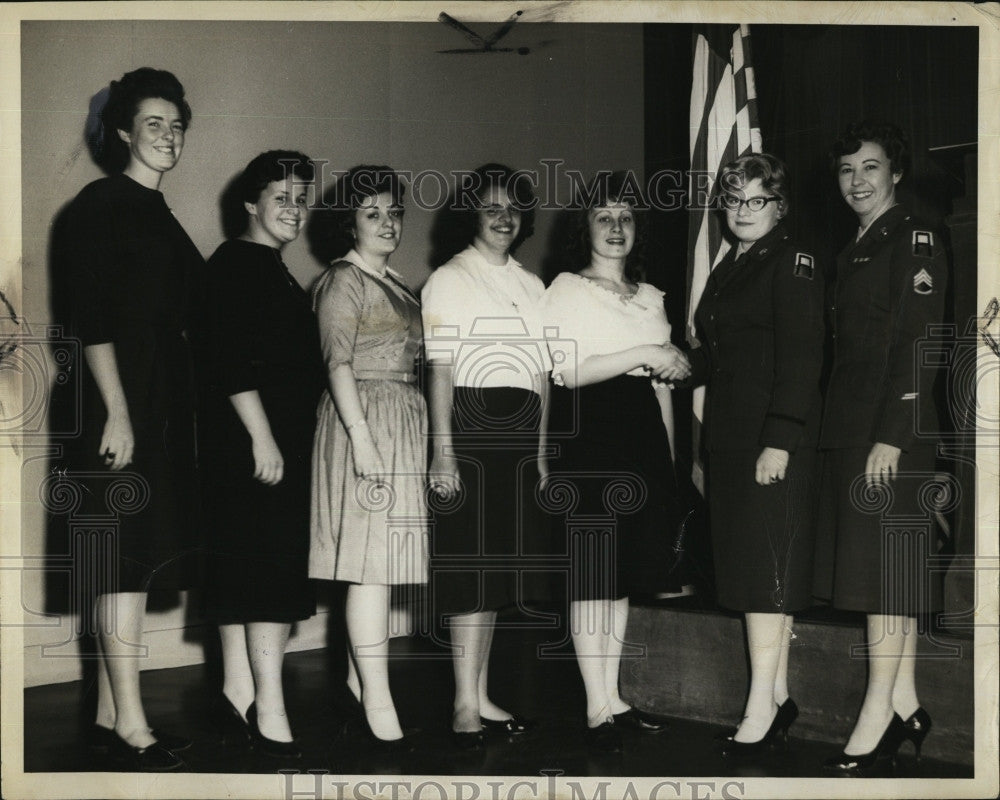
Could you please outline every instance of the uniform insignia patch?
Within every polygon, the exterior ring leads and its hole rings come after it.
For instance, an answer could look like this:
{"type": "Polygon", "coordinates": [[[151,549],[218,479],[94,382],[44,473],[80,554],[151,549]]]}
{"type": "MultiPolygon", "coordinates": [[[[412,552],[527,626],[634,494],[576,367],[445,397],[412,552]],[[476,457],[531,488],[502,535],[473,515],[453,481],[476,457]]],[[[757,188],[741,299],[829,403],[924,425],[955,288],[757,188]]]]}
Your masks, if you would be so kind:
{"type": "Polygon", "coordinates": [[[930,258],[933,254],[933,234],[928,231],[914,230],[912,236],[912,252],[914,256],[926,257],[930,258]]]}
{"type": "Polygon", "coordinates": [[[812,280],[814,273],[814,261],[811,255],[804,253],[796,253],[795,264],[793,273],[795,277],[800,277],[812,280]]]}
{"type": "Polygon", "coordinates": [[[933,290],[933,281],[932,276],[928,273],[926,269],[922,269],[914,276],[913,283],[915,292],[922,295],[930,294],[933,290]]]}

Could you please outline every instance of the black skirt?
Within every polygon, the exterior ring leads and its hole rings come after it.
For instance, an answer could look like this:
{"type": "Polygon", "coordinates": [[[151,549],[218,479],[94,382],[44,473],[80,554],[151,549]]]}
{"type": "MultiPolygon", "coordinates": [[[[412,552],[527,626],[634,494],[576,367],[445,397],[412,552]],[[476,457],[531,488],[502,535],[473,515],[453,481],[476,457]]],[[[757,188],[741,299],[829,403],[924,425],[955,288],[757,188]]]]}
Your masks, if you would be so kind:
{"type": "Polygon", "coordinates": [[[834,607],[877,615],[914,616],[942,609],[941,579],[943,571],[933,563],[938,550],[938,530],[934,515],[945,510],[955,495],[947,482],[942,482],[935,470],[935,446],[918,446],[900,455],[897,477],[887,487],[867,488],[864,475],[870,448],[847,448],[824,451],[818,523],[814,592],[818,598],[832,600],[834,607]]]}
{"type": "Polygon", "coordinates": [[[546,548],[545,521],[535,498],[538,485],[537,457],[540,416],[540,397],[532,391],[510,387],[477,389],[455,386],[453,398],[452,439],[461,481],[461,492],[447,500],[432,492],[428,495],[432,518],[430,534],[430,605],[433,625],[447,628],[450,615],[492,611],[536,599],[539,578],[532,566],[546,548]]]}
{"type": "Polygon", "coordinates": [[[709,499],[712,541],[718,602],[726,608],[749,613],[791,613],[812,605],[813,561],[815,538],[815,513],[818,490],[817,455],[814,448],[803,447],[791,455],[784,480],[763,487],[756,483],[755,475],[760,449],[710,453],[709,457],[707,495],[709,499]]]}
{"type": "Polygon", "coordinates": [[[682,589],[675,546],[681,516],[676,479],[660,407],[649,379],[623,376],[574,390],[554,387],[548,443],[559,446],[559,456],[553,460],[549,484],[544,495],[549,512],[559,519],[559,540],[568,558],[570,585],[567,593],[571,600],[611,599],[678,591],[682,589]]]}

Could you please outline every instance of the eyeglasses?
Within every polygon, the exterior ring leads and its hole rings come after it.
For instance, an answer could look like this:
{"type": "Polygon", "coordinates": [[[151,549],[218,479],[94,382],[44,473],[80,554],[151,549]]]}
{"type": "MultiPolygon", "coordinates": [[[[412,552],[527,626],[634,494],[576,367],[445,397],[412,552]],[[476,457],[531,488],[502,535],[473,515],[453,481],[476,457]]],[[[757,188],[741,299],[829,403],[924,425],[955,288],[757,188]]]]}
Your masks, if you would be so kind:
{"type": "Polygon", "coordinates": [[[776,201],[780,201],[781,197],[773,196],[764,197],[760,196],[753,197],[746,199],[742,199],[732,194],[721,194],[720,201],[721,205],[727,209],[732,210],[736,210],[745,204],[752,212],[760,212],[769,202],[776,201]]]}

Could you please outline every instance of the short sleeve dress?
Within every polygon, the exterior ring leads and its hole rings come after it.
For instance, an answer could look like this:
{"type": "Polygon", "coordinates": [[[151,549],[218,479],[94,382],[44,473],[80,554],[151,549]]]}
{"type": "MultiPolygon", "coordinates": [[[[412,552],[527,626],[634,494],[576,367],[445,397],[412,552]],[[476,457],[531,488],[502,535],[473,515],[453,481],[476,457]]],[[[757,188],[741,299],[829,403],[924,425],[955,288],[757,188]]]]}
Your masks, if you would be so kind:
{"type": "Polygon", "coordinates": [[[85,568],[94,579],[97,594],[148,591],[150,587],[189,586],[196,578],[196,559],[188,558],[199,550],[194,426],[195,386],[191,344],[191,318],[204,261],[158,191],[144,187],[122,173],[88,184],[67,208],[61,235],[54,252],[60,275],[69,282],[71,326],[84,347],[112,343],[135,441],[133,463],[120,472],[110,472],[98,452],[108,412],[84,360],[80,436],[68,448],[68,466],[83,487],[81,513],[102,517],[109,535],[92,540],[85,568]]]}
{"type": "Polygon", "coordinates": [[[316,405],[325,385],[318,334],[308,295],[289,273],[276,248],[235,238],[222,244],[208,261],[204,323],[204,384],[200,433],[207,549],[205,593],[207,616],[218,623],[289,622],[304,619],[315,613],[314,591],[308,576],[310,476],[316,405]],[[283,478],[271,487],[255,479],[251,438],[228,397],[247,391],[257,391],[283,461],[283,478]]]}
{"type": "Polygon", "coordinates": [[[642,369],[572,390],[562,385],[561,374],[570,364],[637,346],[670,342],[670,333],[661,290],[642,282],[632,297],[621,296],[576,273],[561,273],[547,289],[541,307],[553,365],[553,387],[548,443],[559,448],[559,455],[551,460],[548,490],[553,508],[561,508],[572,574],[569,596],[573,600],[610,599],[681,591],[682,585],[675,546],[681,513],[667,432],[651,378],[642,369]]]}
{"type": "Polygon", "coordinates": [[[427,420],[426,403],[417,383],[416,363],[422,342],[421,312],[418,300],[395,271],[378,272],[353,251],[331,266],[314,287],[313,300],[327,373],[344,364],[351,365],[368,427],[390,477],[380,485],[356,475],[351,442],[328,388],[319,401],[314,441],[309,572],[312,577],[362,584],[401,585],[427,582],[426,448],[427,420]]]}

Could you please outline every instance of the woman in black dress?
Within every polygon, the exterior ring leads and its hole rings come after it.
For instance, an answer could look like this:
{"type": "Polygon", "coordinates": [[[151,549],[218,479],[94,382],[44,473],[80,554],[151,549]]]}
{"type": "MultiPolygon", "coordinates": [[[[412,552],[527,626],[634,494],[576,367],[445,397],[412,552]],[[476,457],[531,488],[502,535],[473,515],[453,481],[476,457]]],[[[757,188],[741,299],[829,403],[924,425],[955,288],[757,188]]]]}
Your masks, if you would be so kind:
{"type": "Polygon", "coordinates": [[[315,614],[314,591],[308,577],[310,468],[316,404],[324,386],[317,327],[308,296],[281,262],[281,249],[297,238],[307,219],[307,190],[313,179],[313,165],[305,155],[291,151],[269,151],[254,158],[235,182],[235,193],[245,212],[245,233],[222,244],[209,259],[205,306],[206,410],[201,422],[208,553],[206,592],[208,614],[220,627],[225,685],[214,706],[216,720],[226,732],[250,734],[265,754],[297,756],[284,704],[280,672],[291,624],[315,614]]]}
{"type": "Polygon", "coordinates": [[[917,633],[915,616],[939,608],[927,559],[933,552],[930,498],[935,492],[935,444],[939,423],[928,377],[920,362],[918,344],[930,326],[942,322],[948,265],[939,233],[914,218],[896,199],[896,187],[907,167],[909,148],[905,134],[894,124],[864,122],[850,125],[831,153],[842,197],[859,219],[858,234],[838,256],[836,285],[832,305],[835,334],[834,362],[826,396],[820,445],[824,449],[816,592],[838,607],[868,614],[868,686],[857,721],[843,752],[826,763],[826,770],[851,775],[893,754],[905,738],[919,750],[931,720],[918,701],[915,683],[917,633]]]}
{"type": "Polygon", "coordinates": [[[66,211],[65,267],[71,284],[72,324],[83,345],[86,365],[81,434],[71,463],[85,486],[85,512],[107,515],[106,501],[118,515],[114,535],[102,540],[88,563],[77,566],[96,581],[99,644],[97,716],[91,742],[141,769],[176,770],[183,764],[173,752],[190,745],[190,741],[149,728],[140,696],[138,646],[141,642],[147,594],[155,575],[158,588],[177,575],[181,556],[194,550],[194,396],[192,360],[188,342],[191,285],[204,262],[158,190],[162,176],[179,162],[191,113],[180,84],[171,73],[143,67],[112,83],[102,117],[104,142],[100,153],[110,176],[85,186],[66,211]],[[114,482],[99,475],[126,469],[114,482]]]}
{"type": "Polygon", "coordinates": [[[547,289],[542,304],[544,325],[558,337],[550,340],[554,383],[549,441],[560,446],[546,493],[549,500],[573,496],[575,524],[567,518],[564,539],[572,556],[570,600],[571,633],[587,698],[587,742],[597,750],[619,750],[622,727],[654,735],[665,730],[664,721],[630,706],[619,695],[619,672],[631,595],[676,592],[683,589],[671,574],[676,562],[672,546],[681,517],[670,442],[673,417],[670,391],[660,380],[684,379],[689,373],[687,357],[671,344],[662,291],[644,281],[639,218],[630,198],[634,197],[629,173],[600,174],[588,191],[591,201],[581,209],[567,248],[572,271],[559,274],[547,289]]]}
{"type": "Polygon", "coordinates": [[[724,755],[749,755],[764,749],[779,732],[783,735],[799,712],[788,694],[787,677],[792,613],[811,605],[816,489],[816,452],[821,408],[819,384],[823,355],[823,277],[812,255],[795,246],[783,221],[789,207],[784,164],[769,154],[750,154],[722,167],[716,184],[721,207],[735,244],[710,274],[695,316],[701,346],[691,352],[692,384],[708,384],[704,427],[712,540],[719,604],[745,613],[751,673],[750,689],[743,720],[724,745],[724,755]]]}

